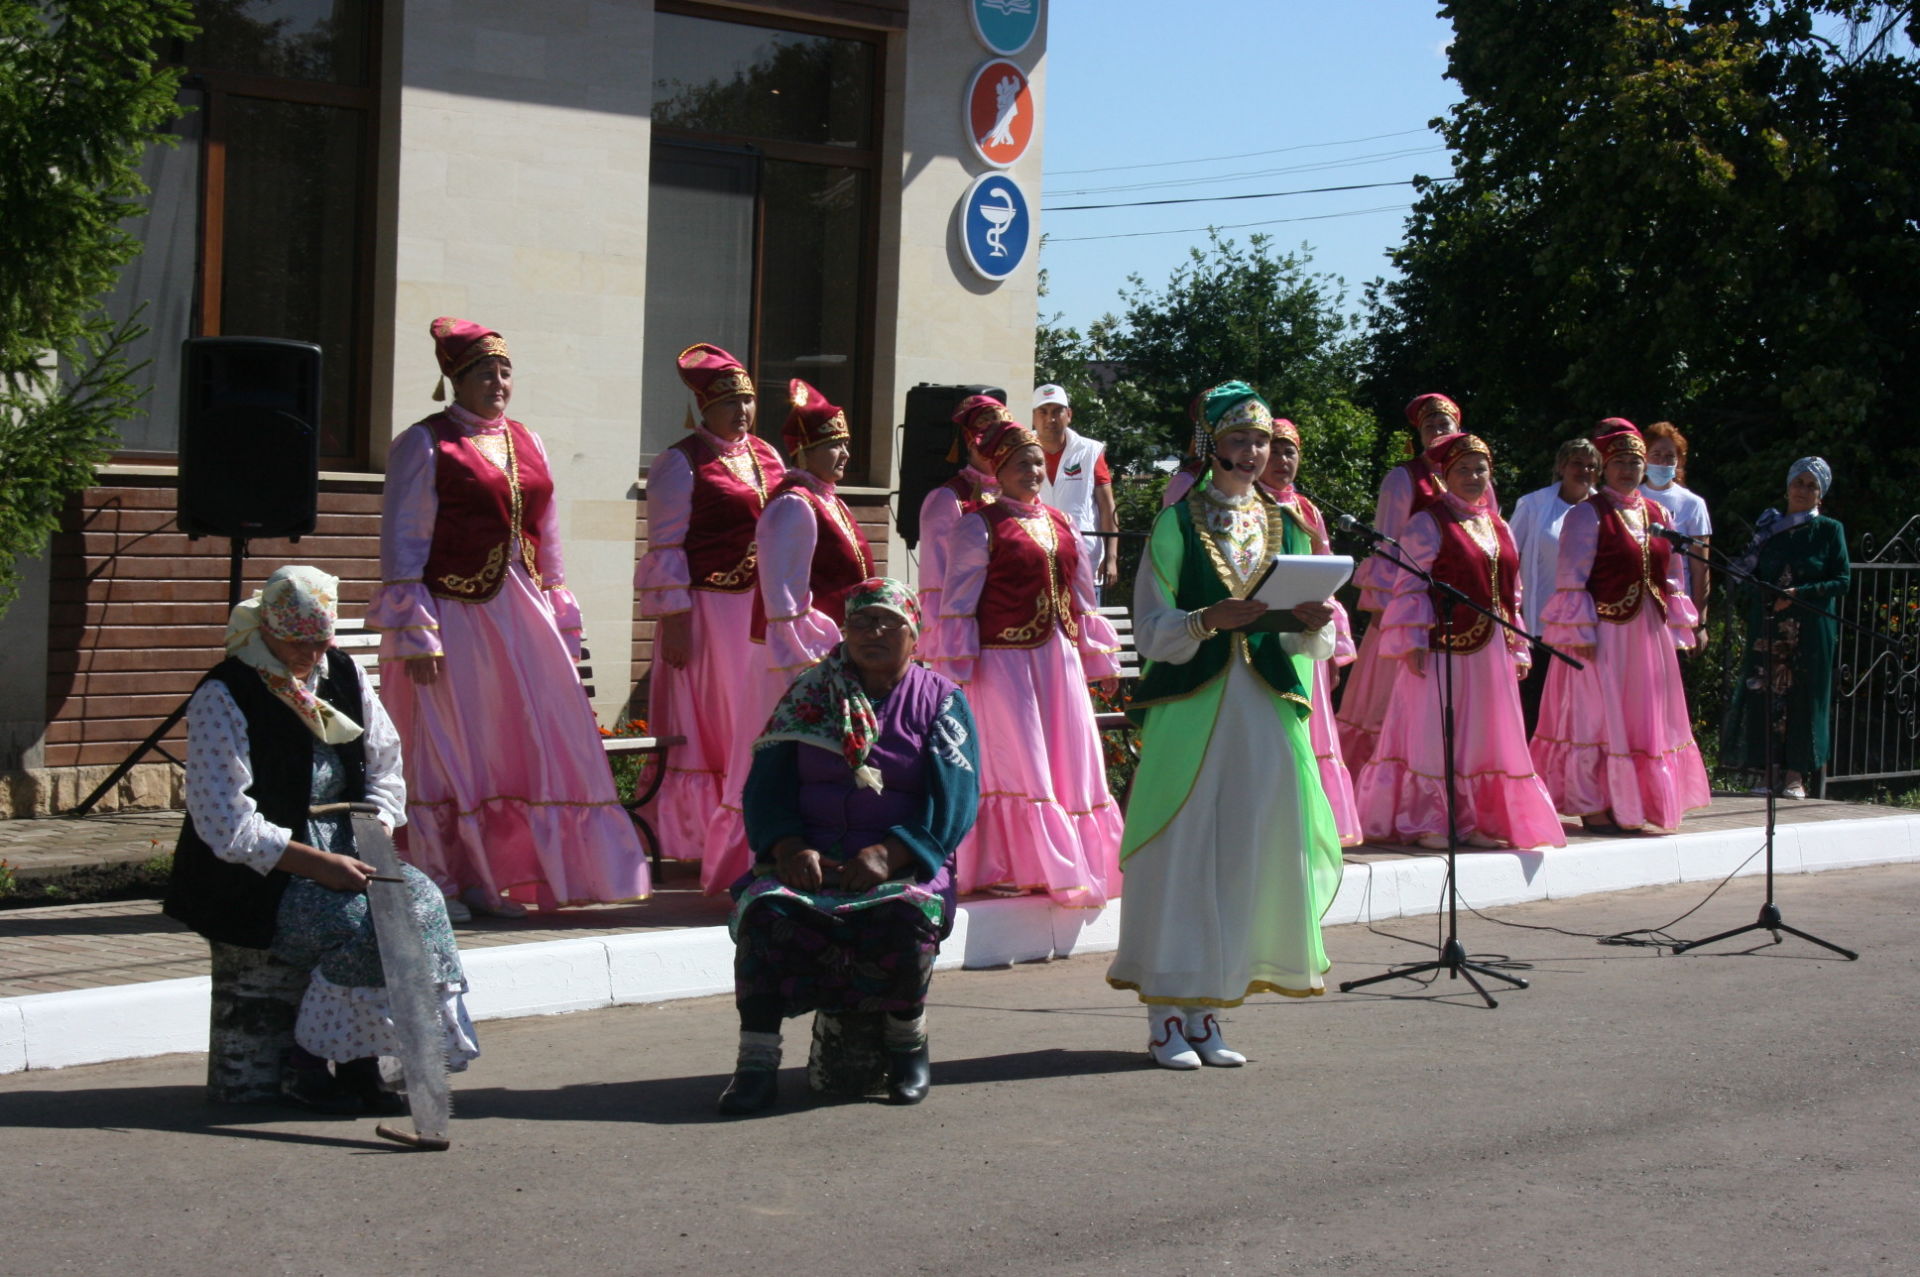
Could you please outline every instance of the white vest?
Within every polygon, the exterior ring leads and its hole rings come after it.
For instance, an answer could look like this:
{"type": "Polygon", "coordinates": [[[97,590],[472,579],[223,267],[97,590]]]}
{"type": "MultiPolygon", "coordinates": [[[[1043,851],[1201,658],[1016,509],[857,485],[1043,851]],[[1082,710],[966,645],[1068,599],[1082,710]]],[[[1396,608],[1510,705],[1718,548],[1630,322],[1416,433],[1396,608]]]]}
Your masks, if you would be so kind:
{"type": "MultiPolygon", "coordinates": [[[[1095,497],[1095,472],[1097,463],[1104,453],[1105,444],[1080,435],[1068,427],[1053,479],[1043,481],[1041,496],[1043,502],[1061,511],[1071,523],[1083,533],[1097,531],[1098,525],[1095,497]]],[[[1083,552],[1096,570],[1102,564],[1106,538],[1084,534],[1081,538],[1083,552]]]]}

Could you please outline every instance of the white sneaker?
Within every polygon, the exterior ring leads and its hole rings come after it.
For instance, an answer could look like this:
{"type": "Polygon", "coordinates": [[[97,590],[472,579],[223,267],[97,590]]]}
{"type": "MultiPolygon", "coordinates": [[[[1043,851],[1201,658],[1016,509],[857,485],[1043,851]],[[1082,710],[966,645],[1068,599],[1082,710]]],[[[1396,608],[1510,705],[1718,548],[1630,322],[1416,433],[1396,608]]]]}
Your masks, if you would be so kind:
{"type": "Polygon", "coordinates": [[[1216,1015],[1206,1007],[1186,1008],[1184,1018],[1184,1036],[1195,1054],[1206,1065],[1218,1067],[1238,1067],[1246,1063],[1247,1056],[1226,1046],[1216,1015]]]}
{"type": "Polygon", "coordinates": [[[1195,1070],[1201,1068],[1201,1058],[1190,1046],[1184,1034],[1182,1018],[1178,1012],[1158,1007],[1149,1007],[1150,1023],[1149,1053],[1153,1061],[1160,1067],[1177,1070],[1195,1070]]]}
{"type": "Polygon", "coordinates": [[[471,923],[473,915],[471,911],[465,903],[456,897],[444,897],[444,905],[449,922],[454,924],[471,923]]]}

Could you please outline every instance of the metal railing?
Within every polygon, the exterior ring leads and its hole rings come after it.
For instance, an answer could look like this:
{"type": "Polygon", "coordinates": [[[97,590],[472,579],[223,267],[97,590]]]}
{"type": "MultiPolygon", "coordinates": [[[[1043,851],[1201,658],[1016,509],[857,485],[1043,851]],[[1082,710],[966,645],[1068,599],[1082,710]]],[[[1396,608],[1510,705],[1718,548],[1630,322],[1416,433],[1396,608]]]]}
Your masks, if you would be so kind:
{"type": "MultiPolygon", "coordinates": [[[[1913,643],[1894,646],[1842,625],[1838,636],[1836,675],[1832,709],[1832,754],[1819,782],[1823,798],[1831,782],[1884,781],[1920,777],[1920,653],[1913,643]]],[[[1887,542],[1878,545],[1870,534],[1861,537],[1848,592],[1835,603],[1836,612],[1860,626],[1906,638],[1920,630],[1920,516],[1913,517],[1887,542]]]]}

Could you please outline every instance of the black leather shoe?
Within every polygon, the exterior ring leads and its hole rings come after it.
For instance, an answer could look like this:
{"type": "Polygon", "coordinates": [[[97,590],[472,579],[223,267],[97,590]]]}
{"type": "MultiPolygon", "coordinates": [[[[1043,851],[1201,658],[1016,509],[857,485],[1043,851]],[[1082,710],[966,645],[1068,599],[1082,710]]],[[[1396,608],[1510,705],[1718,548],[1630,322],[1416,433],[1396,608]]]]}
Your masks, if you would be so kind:
{"type": "Polygon", "coordinates": [[[304,1068],[285,1066],[281,1074],[281,1095],[292,1104],[312,1112],[330,1116],[358,1115],[365,1111],[361,1099],[324,1068],[304,1068]]]}
{"type": "Polygon", "coordinates": [[[377,1116],[399,1116],[409,1112],[407,1103],[402,1096],[385,1088],[382,1082],[377,1058],[368,1057],[336,1064],[336,1079],[344,1089],[359,1099],[365,1112],[377,1116]]]}
{"type": "Polygon", "coordinates": [[[718,1110],[722,1115],[735,1116],[750,1115],[764,1111],[774,1106],[778,1098],[777,1071],[770,1069],[743,1069],[736,1071],[718,1101],[718,1110]]]}
{"type": "Polygon", "coordinates": [[[930,1089],[930,1052],[925,1043],[915,1049],[890,1051],[887,1085],[887,1102],[896,1105],[914,1105],[924,1100],[930,1089]]]}

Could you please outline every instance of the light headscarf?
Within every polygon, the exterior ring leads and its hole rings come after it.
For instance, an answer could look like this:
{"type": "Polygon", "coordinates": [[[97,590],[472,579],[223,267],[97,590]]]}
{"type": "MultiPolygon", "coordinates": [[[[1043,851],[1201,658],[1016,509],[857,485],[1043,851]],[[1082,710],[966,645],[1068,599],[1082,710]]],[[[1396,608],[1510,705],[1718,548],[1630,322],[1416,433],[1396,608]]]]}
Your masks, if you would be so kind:
{"type": "Polygon", "coordinates": [[[231,610],[225,642],[225,651],[256,671],[274,696],[290,707],[315,737],[332,746],[349,742],[363,735],[363,728],[353,719],[313,693],[268,649],[263,634],[297,642],[320,642],[332,639],[337,615],[339,582],[335,577],[310,566],[286,566],[273,573],[260,591],[231,610]]]}
{"type": "Polygon", "coordinates": [[[1803,473],[1812,473],[1819,485],[1820,495],[1822,501],[1830,488],[1832,480],[1832,470],[1823,458],[1816,456],[1808,456],[1795,461],[1790,468],[1787,479],[1789,484],[1803,473]]]}
{"type": "MultiPolygon", "coordinates": [[[[872,703],[846,656],[844,642],[795,679],[769,718],[766,731],[753,743],[756,751],[778,742],[793,741],[839,754],[851,768],[855,785],[877,793],[883,792],[884,784],[880,771],[867,763],[880,728],[872,703]]],[[[916,639],[922,619],[916,593],[904,583],[888,578],[871,578],[857,585],[845,601],[848,619],[864,608],[881,608],[905,619],[916,639]]]]}
{"type": "MultiPolygon", "coordinates": [[[[1775,507],[1764,511],[1755,522],[1753,539],[1746,551],[1734,562],[1735,570],[1750,574],[1757,565],[1760,548],[1770,538],[1809,522],[1820,513],[1817,504],[1813,510],[1789,513],[1775,507]]],[[[1822,501],[1830,488],[1832,477],[1831,467],[1819,456],[1808,456],[1795,461],[1790,468],[1787,479],[1789,484],[1803,473],[1811,473],[1818,484],[1822,501]]]]}

